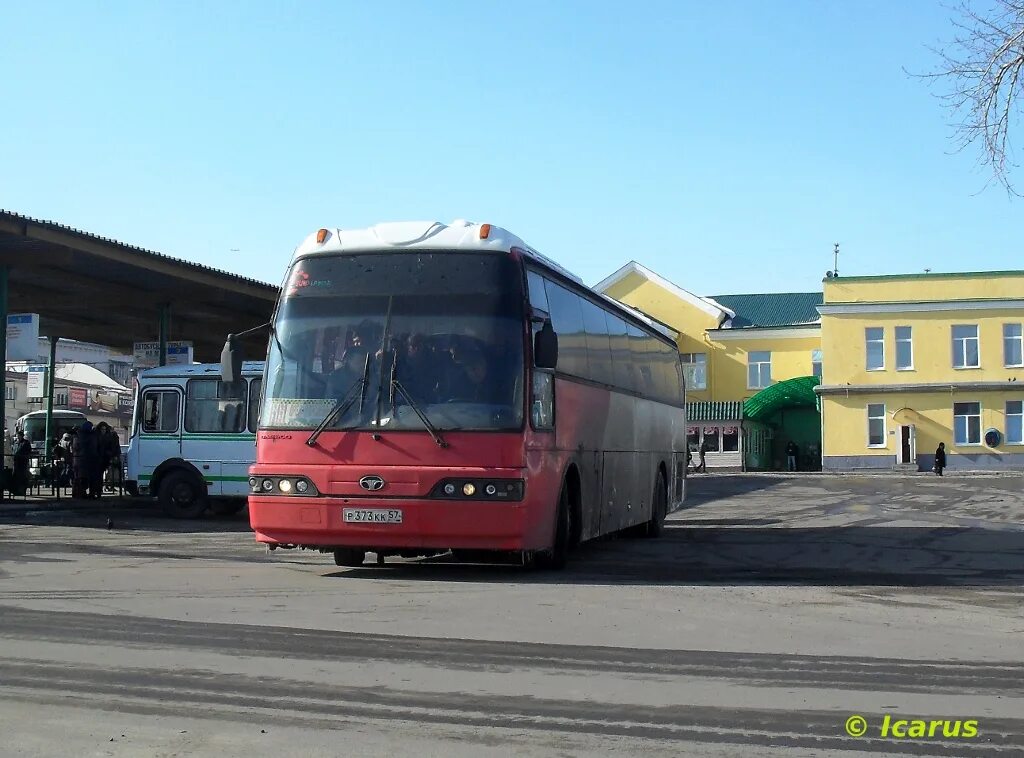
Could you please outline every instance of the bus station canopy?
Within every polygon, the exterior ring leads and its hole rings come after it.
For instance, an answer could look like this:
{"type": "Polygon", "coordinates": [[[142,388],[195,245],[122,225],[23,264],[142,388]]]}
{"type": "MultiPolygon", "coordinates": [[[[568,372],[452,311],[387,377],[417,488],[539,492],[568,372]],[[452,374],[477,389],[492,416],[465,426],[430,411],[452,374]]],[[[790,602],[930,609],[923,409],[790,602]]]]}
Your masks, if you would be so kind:
{"type": "Polygon", "coordinates": [[[783,381],[769,386],[745,401],[743,407],[744,417],[754,421],[766,421],[780,411],[795,408],[817,408],[818,399],[813,389],[821,382],[817,376],[806,376],[783,381]]]}
{"type": "MultiPolygon", "coordinates": [[[[234,274],[175,258],[58,224],[0,209],[0,266],[8,267],[8,313],[36,313],[40,315],[40,334],[101,344],[131,354],[134,342],[157,342],[163,317],[168,316],[167,340],[192,341],[195,361],[217,362],[226,334],[247,330],[270,320],[279,287],[234,274]]],[[[260,331],[244,341],[250,357],[259,358],[266,346],[266,331],[260,331]]]]}

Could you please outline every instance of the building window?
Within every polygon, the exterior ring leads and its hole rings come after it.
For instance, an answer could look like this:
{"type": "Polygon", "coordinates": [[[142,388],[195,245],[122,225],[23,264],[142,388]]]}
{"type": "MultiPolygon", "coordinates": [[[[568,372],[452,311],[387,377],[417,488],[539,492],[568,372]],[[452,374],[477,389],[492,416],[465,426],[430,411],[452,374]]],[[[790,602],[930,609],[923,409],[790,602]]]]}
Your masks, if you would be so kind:
{"type": "Polygon", "coordinates": [[[771,369],[771,351],[755,351],[748,353],[748,389],[762,389],[772,384],[771,369]]]}
{"type": "Polygon", "coordinates": [[[961,403],[954,403],[953,409],[954,421],[954,441],[956,445],[977,445],[981,443],[981,407],[979,402],[965,402],[961,403]]]}
{"type": "Polygon", "coordinates": [[[688,449],[692,452],[698,452],[700,441],[700,431],[699,427],[689,427],[687,431],[687,443],[688,449]]]}
{"type": "Polygon", "coordinates": [[[716,427],[704,427],[703,432],[703,441],[706,452],[714,452],[716,453],[720,451],[719,438],[719,429],[716,427]]]}
{"type": "Polygon", "coordinates": [[[885,408],[885,404],[868,404],[867,408],[868,424],[868,447],[879,448],[883,448],[887,446],[886,441],[886,431],[885,408]]]}
{"type": "Polygon", "coordinates": [[[1003,324],[1004,364],[1007,367],[1020,367],[1024,366],[1024,332],[1022,332],[1022,323],[1003,324]]]}
{"type": "Polygon", "coordinates": [[[912,328],[909,326],[897,326],[895,329],[896,351],[896,370],[909,370],[913,369],[913,357],[912,328]]]}
{"type": "Polygon", "coordinates": [[[704,390],[707,388],[706,365],[707,354],[703,353],[695,354],[681,354],[680,359],[683,366],[684,377],[687,390],[704,390]]]}
{"type": "Polygon", "coordinates": [[[57,388],[54,392],[54,405],[67,407],[68,403],[68,391],[64,388],[57,388]]]}
{"type": "Polygon", "coordinates": [[[1006,439],[1009,444],[1024,444],[1024,401],[1008,401],[1006,404],[1006,439]]]}
{"type": "Polygon", "coordinates": [[[867,370],[884,370],[885,365],[884,356],[884,328],[880,327],[870,327],[865,329],[866,363],[867,370]]]}
{"type": "Polygon", "coordinates": [[[812,351],[811,361],[812,375],[820,379],[823,375],[822,370],[822,362],[823,350],[817,349],[812,351]]]}
{"type": "Polygon", "coordinates": [[[979,352],[978,325],[952,325],[953,368],[976,368],[980,367],[979,352]]]}
{"type": "Polygon", "coordinates": [[[738,452],[739,448],[739,426],[727,426],[722,428],[722,452],[738,452]]]}
{"type": "Polygon", "coordinates": [[[16,401],[16,386],[12,384],[7,384],[5,387],[5,397],[7,401],[16,401]]]}

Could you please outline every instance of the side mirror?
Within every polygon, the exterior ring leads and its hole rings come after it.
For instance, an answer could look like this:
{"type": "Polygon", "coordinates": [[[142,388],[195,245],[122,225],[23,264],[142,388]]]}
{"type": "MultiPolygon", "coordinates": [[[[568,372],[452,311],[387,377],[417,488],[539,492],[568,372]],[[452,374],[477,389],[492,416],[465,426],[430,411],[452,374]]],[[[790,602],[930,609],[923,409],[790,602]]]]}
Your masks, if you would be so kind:
{"type": "Polygon", "coordinates": [[[221,354],[221,378],[224,383],[228,384],[232,384],[240,381],[243,357],[241,349],[236,344],[235,339],[235,335],[229,334],[227,338],[221,354]]]}
{"type": "Polygon", "coordinates": [[[534,336],[534,363],[537,368],[550,369],[556,369],[558,354],[558,338],[553,328],[550,320],[545,320],[541,329],[534,336]]]}

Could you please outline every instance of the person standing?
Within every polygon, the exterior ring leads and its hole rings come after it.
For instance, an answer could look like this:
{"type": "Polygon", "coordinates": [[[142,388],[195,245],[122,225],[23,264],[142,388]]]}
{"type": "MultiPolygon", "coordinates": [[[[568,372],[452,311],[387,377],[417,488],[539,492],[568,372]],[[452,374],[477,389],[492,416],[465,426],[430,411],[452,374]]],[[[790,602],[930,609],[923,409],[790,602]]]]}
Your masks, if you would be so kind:
{"type": "Polygon", "coordinates": [[[21,496],[26,493],[29,479],[30,461],[32,453],[32,445],[26,438],[23,431],[19,430],[14,446],[13,459],[13,479],[12,494],[21,496]]]}
{"type": "Polygon", "coordinates": [[[935,452],[934,470],[939,477],[943,476],[943,470],[946,466],[946,456],[944,442],[940,442],[935,452]]]}
{"type": "Polygon", "coordinates": [[[97,439],[91,422],[85,421],[79,428],[73,442],[74,477],[73,498],[98,498],[102,478],[98,445],[97,439]]]}
{"type": "Polygon", "coordinates": [[[699,461],[698,467],[694,470],[702,473],[706,473],[706,453],[708,452],[709,448],[707,441],[702,435],[700,444],[698,449],[699,461]]]}
{"type": "Polygon", "coordinates": [[[796,445],[794,441],[790,440],[785,449],[787,460],[787,470],[792,472],[797,470],[797,463],[799,452],[798,446],[796,445]]]}

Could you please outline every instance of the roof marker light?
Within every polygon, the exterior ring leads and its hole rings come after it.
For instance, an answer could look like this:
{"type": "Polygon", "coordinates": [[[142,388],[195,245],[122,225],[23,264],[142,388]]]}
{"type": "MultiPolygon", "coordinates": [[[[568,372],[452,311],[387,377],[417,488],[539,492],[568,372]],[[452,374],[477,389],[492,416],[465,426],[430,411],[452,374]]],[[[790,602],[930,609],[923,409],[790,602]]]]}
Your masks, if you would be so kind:
{"type": "Polygon", "coordinates": [[[488,239],[491,229],[491,224],[485,223],[480,226],[479,237],[481,239],[488,239]]]}
{"type": "Polygon", "coordinates": [[[325,228],[321,228],[317,233],[316,239],[318,244],[323,244],[326,240],[329,234],[329,230],[325,228]]]}

